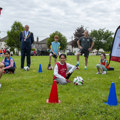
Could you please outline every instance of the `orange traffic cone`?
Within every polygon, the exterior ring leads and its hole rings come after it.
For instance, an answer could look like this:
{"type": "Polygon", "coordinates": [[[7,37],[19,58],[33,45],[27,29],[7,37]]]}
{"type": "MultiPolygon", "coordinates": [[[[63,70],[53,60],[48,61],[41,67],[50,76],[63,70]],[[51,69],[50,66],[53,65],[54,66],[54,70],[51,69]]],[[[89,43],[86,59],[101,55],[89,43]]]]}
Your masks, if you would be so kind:
{"type": "Polygon", "coordinates": [[[53,83],[51,90],[51,92],[49,98],[49,100],[48,98],[46,102],[49,103],[60,103],[60,100],[58,100],[58,96],[57,85],[56,80],[54,80],[53,83]]]}

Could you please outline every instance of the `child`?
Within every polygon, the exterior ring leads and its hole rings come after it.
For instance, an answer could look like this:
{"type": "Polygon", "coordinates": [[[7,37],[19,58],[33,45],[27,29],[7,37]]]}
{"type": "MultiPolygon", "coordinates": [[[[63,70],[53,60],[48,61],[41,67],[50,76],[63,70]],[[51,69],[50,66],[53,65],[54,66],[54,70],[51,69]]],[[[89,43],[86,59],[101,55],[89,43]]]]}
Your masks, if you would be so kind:
{"type": "Polygon", "coordinates": [[[59,38],[58,34],[57,36],[56,34],[54,37],[54,40],[51,44],[51,52],[50,53],[49,58],[48,71],[51,67],[51,58],[53,55],[55,62],[56,65],[57,58],[59,55],[60,47],[60,43],[58,42],[59,38]]]}
{"type": "Polygon", "coordinates": [[[10,53],[11,52],[7,51],[5,53],[5,59],[3,59],[2,63],[4,64],[4,68],[3,68],[6,74],[7,73],[14,73],[14,72],[16,68],[15,62],[14,61],[12,57],[10,57],[10,53]]]}
{"type": "MultiPolygon", "coordinates": [[[[2,76],[4,69],[3,71],[4,65],[4,64],[0,62],[0,80],[2,76]]],[[[0,89],[2,85],[1,84],[0,82],[0,89]]]]}
{"type": "Polygon", "coordinates": [[[62,84],[67,84],[67,82],[70,82],[68,79],[76,68],[76,67],[70,64],[65,62],[66,60],[66,55],[64,54],[62,54],[59,56],[60,62],[57,62],[54,69],[54,73],[53,80],[56,80],[57,82],[58,83],[64,85],[62,84]]]}
{"type": "Polygon", "coordinates": [[[100,74],[100,69],[101,71],[102,74],[106,74],[108,69],[109,69],[109,65],[107,59],[106,61],[106,56],[104,52],[103,54],[102,52],[101,57],[99,64],[96,65],[98,72],[95,74],[100,74]]]}

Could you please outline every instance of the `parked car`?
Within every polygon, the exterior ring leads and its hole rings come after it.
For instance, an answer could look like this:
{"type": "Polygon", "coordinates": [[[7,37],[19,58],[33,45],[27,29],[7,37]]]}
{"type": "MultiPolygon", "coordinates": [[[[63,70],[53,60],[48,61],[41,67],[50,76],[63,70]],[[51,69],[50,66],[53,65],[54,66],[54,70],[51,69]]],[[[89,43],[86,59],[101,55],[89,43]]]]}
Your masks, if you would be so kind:
{"type": "Polygon", "coordinates": [[[67,55],[74,55],[74,53],[72,52],[68,52],[67,55]]]}
{"type": "Polygon", "coordinates": [[[37,50],[37,55],[40,56],[48,56],[49,55],[49,51],[45,50],[47,51],[41,51],[37,50]]]}
{"type": "Polygon", "coordinates": [[[31,51],[31,56],[34,56],[34,51],[31,51]]]}
{"type": "Polygon", "coordinates": [[[97,54],[96,52],[96,55],[100,55],[102,54],[98,52],[97,54]]]}

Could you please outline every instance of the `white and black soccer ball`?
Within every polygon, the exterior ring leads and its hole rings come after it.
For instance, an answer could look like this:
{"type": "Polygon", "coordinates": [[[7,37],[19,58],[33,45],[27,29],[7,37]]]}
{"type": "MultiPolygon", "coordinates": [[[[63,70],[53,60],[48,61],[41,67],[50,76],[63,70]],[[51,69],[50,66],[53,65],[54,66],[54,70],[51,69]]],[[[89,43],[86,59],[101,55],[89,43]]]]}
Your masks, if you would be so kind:
{"type": "Polygon", "coordinates": [[[75,78],[74,77],[73,83],[76,85],[83,85],[84,82],[82,77],[78,76],[75,78]]]}
{"type": "Polygon", "coordinates": [[[27,67],[26,65],[24,68],[25,71],[28,71],[29,69],[28,65],[27,67]]]}
{"type": "Polygon", "coordinates": [[[51,66],[47,69],[49,70],[53,70],[53,66],[51,66]]]}

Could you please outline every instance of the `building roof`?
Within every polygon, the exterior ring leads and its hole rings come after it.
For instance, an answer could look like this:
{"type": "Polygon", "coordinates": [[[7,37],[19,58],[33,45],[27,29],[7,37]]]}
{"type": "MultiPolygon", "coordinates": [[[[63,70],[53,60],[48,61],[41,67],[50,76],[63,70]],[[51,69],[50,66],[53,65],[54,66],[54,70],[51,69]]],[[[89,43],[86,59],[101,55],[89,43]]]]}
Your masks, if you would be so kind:
{"type": "Polygon", "coordinates": [[[34,41],[34,43],[42,44],[46,44],[48,39],[49,38],[46,38],[40,41],[34,41]]]}
{"type": "Polygon", "coordinates": [[[66,44],[71,45],[73,44],[73,41],[71,41],[66,44]]]}
{"type": "Polygon", "coordinates": [[[39,41],[39,43],[44,44],[46,44],[48,39],[49,38],[46,38],[41,41],[39,41]]]}
{"type": "Polygon", "coordinates": [[[9,38],[6,36],[2,38],[1,37],[0,42],[3,42],[9,38]]]}

